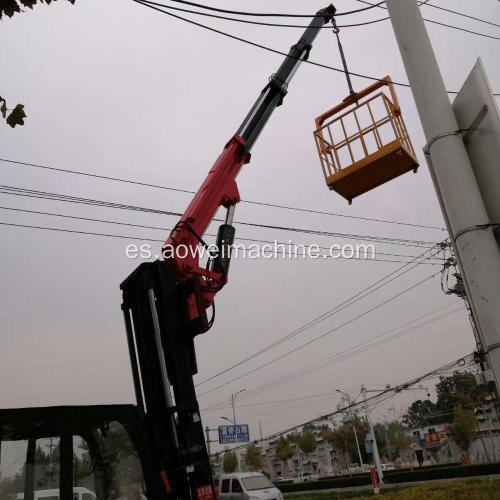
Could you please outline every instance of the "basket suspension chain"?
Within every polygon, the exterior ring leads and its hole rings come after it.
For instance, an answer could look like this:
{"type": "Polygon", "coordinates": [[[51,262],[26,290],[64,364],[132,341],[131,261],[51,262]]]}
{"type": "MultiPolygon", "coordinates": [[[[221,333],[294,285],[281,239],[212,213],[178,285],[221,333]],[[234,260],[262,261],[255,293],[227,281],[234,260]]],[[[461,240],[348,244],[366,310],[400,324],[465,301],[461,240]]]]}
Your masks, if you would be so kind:
{"type": "Polygon", "coordinates": [[[350,95],[355,97],[356,93],[353,89],[352,84],[345,57],[342,45],[340,39],[339,35],[340,29],[337,25],[335,20],[333,17],[332,22],[333,28],[333,32],[336,36],[339,50],[345,74],[350,95]]]}

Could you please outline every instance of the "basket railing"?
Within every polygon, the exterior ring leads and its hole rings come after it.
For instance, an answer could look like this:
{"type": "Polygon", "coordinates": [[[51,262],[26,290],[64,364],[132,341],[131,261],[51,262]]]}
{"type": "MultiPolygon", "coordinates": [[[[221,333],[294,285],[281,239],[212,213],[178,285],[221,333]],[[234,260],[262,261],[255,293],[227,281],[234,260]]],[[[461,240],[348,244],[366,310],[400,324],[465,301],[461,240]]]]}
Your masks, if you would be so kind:
{"type": "Polygon", "coordinates": [[[398,139],[408,152],[415,155],[406,127],[399,108],[383,92],[379,92],[355,107],[330,120],[314,132],[318,151],[324,174],[326,178],[359,161],[379,151],[388,144],[398,139]],[[376,101],[382,100],[386,115],[376,119],[373,107],[376,101]],[[384,140],[381,134],[381,127],[390,123],[393,133],[390,140],[384,140]],[[354,133],[348,133],[346,123],[346,117],[353,117],[355,121],[349,120],[355,124],[354,133]],[[361,125],[359,115],[365,109],[365,116],[369,116],[368,124],[361,125]],[[340,152],[344,147],[348,153],[341,158],[340,152]],[[375,145],[375,150],[370,151],[371,146],[375,145]],[[354,147],[358,153],[358,158],[356,158],[354,147]],[[347,155],[347,161],[344,160],[347,155]]]}

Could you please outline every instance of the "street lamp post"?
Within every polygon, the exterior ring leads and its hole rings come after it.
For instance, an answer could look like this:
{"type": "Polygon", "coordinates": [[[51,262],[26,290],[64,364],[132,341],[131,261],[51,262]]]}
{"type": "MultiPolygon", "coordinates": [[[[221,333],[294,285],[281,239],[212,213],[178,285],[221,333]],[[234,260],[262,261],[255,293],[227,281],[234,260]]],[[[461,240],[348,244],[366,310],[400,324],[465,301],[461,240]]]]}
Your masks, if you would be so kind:
{"type": "Polygon", "coordinates": [[[361,453],[359,442],[358,438],[354,419],[351,404],[352,406],[352,401],[348,393],[338,389],[335,391],[340,393],[346,398],[349,409],[349,413],[351,422],[353,428],[358,454],[360,461],[361,468],[363,469],[364,465],[363,460],[361,453]]]}
{"type": "Polygon", "coordinates": [[[230,401],[232,407],[233,415],[233,424],[236,425],[235,405],[236,397],[242,392],[246,390],[247,389],[241,389],[241,390],[235,393],[231,394],[230,401]]]}

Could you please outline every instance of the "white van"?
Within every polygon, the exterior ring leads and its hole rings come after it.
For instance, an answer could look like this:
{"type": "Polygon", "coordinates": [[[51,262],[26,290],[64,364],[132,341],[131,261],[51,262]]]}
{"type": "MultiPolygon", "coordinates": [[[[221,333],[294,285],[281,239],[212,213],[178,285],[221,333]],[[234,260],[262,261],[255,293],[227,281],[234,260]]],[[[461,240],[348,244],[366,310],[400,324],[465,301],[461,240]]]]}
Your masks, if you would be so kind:
{"type": "MultiPolygon", "coordinates": [[[[34,500],[59,500],[59,489],[48,489],[44,490],[38,490],[34,491],[34,500]]],[[[96,495],[92,492],[86,488],[82,487],[73,487],[73,500],[96,500],[96,495]]],[[[15,500],[24,500],[24,493],[20,493],[16,495],[15,500]]]]}
{"type": "Polygon", "coordinates": [[[283,500],[282,494],[266,476],[261,473],[255,472],[250,472],[246,473],[240,473],[224,474],[220,477],[218,485],[218,498],[222,500],[226,499],[237,500],[283,500]]]}

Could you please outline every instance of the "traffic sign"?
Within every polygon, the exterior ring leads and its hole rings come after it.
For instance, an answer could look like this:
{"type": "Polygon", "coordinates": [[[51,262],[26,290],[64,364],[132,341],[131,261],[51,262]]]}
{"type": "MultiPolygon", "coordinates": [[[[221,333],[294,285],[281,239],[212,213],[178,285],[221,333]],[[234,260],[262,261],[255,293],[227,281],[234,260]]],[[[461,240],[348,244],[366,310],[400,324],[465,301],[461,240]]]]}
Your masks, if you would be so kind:
{"type": "Polygon", "coordinates": [[[226,425],[218,427],[219,435],[219,444],[226,444],[248,442],[250,441],[249,436],[249,428],[247,424],[241,424],[237,425],[226,425]]]}

